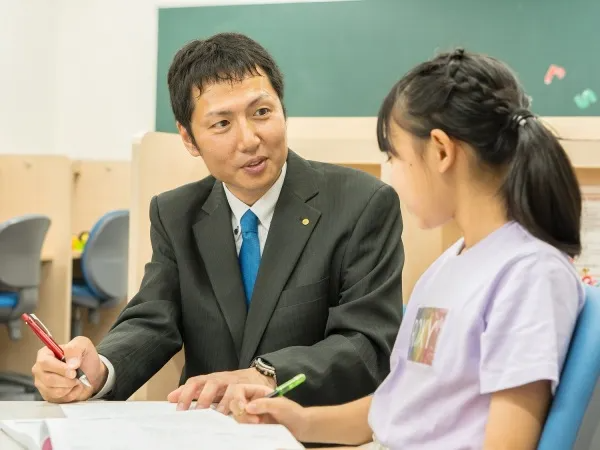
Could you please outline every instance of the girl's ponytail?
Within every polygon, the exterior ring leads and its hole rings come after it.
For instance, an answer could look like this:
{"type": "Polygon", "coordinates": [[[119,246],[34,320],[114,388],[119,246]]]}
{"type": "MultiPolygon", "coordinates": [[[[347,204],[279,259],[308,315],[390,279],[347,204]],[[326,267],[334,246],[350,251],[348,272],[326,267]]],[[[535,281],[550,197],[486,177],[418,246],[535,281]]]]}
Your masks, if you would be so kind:
{"type": "Polygon", "coordinates": [[[556,137],[539,121],[526,111],[518,111],[511,117],[512,129],[505,131],[517,133],[516,148],[503,185],[503,191],[509,217],[520,223],[533,235],[557,248],[573,258],[581,253],[580,229],[582,202],[580,189],[574,170],[566,153],[556,137]]]}

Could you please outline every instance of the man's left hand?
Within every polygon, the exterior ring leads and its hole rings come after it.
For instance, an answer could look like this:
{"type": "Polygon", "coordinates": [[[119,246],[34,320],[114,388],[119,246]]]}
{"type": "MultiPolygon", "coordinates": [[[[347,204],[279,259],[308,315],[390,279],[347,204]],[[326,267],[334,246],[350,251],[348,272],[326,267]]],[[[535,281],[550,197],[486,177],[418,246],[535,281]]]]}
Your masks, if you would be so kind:
{"type": "Polygon", "coordinates": [[[217,410],[225,414],[230,414],[229,406],[231,399],[228,393],[228,386],[238,384],[251,384],[264,385],[275,389],[276,386],[273,378],[263,375],[254,368],[225,372],[218,372],[206,375],[198,376],[189,378],[184,385],[173,391],[168,396],[168,402],[177,403],[177,410],[188,410],[192,402],[196,399],[196,408],[201,409],[208,408],[212,404],[218,402],[217,410]]]}

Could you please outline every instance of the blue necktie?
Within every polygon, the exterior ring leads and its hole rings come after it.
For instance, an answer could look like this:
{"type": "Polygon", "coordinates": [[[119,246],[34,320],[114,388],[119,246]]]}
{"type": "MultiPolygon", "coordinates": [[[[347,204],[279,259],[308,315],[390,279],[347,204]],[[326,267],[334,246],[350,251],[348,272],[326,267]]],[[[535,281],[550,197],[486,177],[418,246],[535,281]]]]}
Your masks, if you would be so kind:
{"type": "Polygon", "coordinates": [[[260,245],[258,235],[258,218],[250,209],[241,217],[242,244],[239,255],[239,261],[246,299],[247,305],[249,305],[251,300],[253,291],[259,268],[261,255],[260,254],[260,245]]]}

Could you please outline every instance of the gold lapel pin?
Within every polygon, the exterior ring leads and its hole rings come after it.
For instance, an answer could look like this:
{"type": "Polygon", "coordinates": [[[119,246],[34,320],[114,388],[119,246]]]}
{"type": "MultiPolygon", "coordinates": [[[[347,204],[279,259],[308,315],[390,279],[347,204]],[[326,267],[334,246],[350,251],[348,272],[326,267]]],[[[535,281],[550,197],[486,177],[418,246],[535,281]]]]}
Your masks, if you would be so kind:
{"type": "Polygon", "coordinates": [[[308,225],[310,222],[308,218],[304,218],[302,221],[303,226],[304,225],[308,225]]]}

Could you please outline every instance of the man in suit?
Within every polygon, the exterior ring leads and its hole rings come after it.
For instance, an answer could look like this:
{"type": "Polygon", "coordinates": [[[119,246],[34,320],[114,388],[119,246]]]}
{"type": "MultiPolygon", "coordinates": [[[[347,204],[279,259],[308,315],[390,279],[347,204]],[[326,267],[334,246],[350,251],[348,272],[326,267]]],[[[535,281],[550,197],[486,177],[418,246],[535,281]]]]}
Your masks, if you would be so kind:
{"type": "Polygon", "coordinates": [[[190,155],[202,158],[212,176],[153,197],[150,207],[152,259],[147,265],[139,293],[130,301],[97,350],[87,338],[78,337],[65,346],[66,364],[55,359],[46,347],[41,349],[33,369],[37,386],[44,398],[55,403],[98,398],[126,400],[184,346],[185,364],[180,385],[168,398],[186,410],[194,399],[201,408],[216,402],[224,413],[229,409],[228,385],[250,382],[274,387],[299,373],[306,373],[306,382],[289,396],[305,405],[343,403],[372,393],[389,372],[389,356],[402,318],[401,275],[404,257],[401,239],[402,224],[398,197],[392,188],[362,171],[308,161],[288,150],[282,76],[271,56],[258,43],[240,34],[226,33],[189,43],[175,55],[168,77],[172,106],[180,135],[190,155]],[[74,377],[77,367],[85,373],[92,387],[86,387],[74,377]]]}

